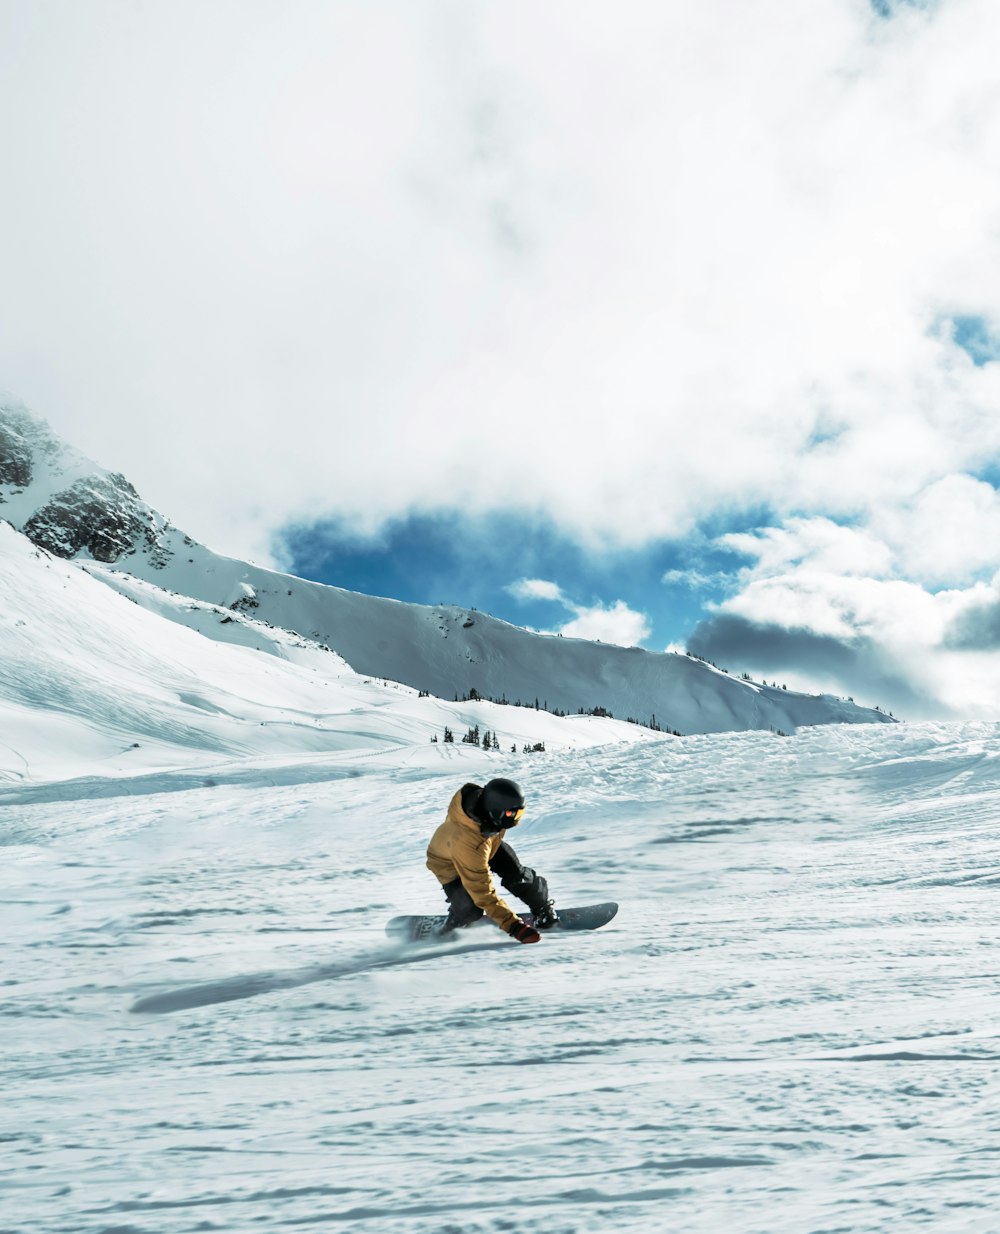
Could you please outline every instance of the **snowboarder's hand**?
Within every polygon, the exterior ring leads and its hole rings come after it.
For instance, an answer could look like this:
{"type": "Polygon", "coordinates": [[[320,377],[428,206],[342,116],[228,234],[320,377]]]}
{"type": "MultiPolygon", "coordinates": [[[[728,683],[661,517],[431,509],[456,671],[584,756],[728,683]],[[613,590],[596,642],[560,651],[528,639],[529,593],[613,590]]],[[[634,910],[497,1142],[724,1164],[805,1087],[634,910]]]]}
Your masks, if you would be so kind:
{"type": "Polygon", "coordinates": [[[541,941],[541,934],[531,926],[524,922],[518,919],[512,926],[509,931],[512,937],[522,944],[535,943],[541,941]]]}

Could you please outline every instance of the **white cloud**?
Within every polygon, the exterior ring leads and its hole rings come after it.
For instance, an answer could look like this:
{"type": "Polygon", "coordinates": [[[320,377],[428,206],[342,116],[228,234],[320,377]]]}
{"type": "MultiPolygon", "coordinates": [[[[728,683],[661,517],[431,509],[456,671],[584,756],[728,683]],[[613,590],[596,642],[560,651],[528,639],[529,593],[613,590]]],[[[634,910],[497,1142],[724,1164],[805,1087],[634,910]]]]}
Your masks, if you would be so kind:
{"type": "MultiPolygon", "coordinates": [[[[921,492],[1000,453],[1000,365],[975,365],[941,323],[963,312],[1000,322],[1000,101],[993,86],[1000,11],[990,0],[952,0],[882,22],[862,0],[813,0],[807,18],[785,0],[632,5],[624,22],[597,1],[423,6],[306,0],[286,11],[252,0],[143,6],[122,17],[114,0],[7,8],[0,36],[0,157],[9,185],[0,199],[0,383],[105,464],[122,470],[179,525],[226,551],[266,556],[272,532],[285,521],[333,513],[368,529],[390,516],[449,503],[474,513],[518,505],[591,542],[636,543],[685,532],[702,514],[762,502],[776,513],[872,519],[885,509],[919,525],[921,492]]],[[[935,569],[943,554],[931,546],[912,569],[935,569]]]]}
{"type": "Polygon", "coordinates": [[[936,597],[914,583],[833,574],[801,567],[776,576],[754,579],[740,595],[721,604],[720,611],[735,614],[759,625],[772,624],[791,629],[807,630],[822,636],[846,640],[862,636],[884,646],[887,652],[906,654],[935,646],[943,639],[948,621],[954,616],[960,600],[957,594],[936,597]]]}
{"type": "MultiPolygon", "coordinates": [[[[786,0],[633,3],[624,22],[595,0],[415,5],[303,0],[288,11],[254,0],[133,7],[126,22],[115,0],[9,6],[0,17],[0,268],[0,384],[107,466],[122,470],[180,526],[224,551],[267,559],[283,523],[331,516],[369,533],[390,517],[441,507],[536,514],[589,545],[637,544],[686,534],[700,517],[764,506],[773,526],[725,540],[749,562],[717,615],[867,646],[939,706],[995,711],[999,683],[993,647],[955,639],[955,629],[992,631],[1000,555],[1000,497],[976,475],[1000,458],[1000,366],[983,347],[964,350],[955,319],[982,320],[987,340],[1000,324],[1000,97],[995,88],[1000,9],[990,0],[902,6],[885,22],[863,0],[813,0],[806,15],[786,0]]],[[[514,594],[564,605],[563,633],[630,644],[649,636],[649,619],[620,600],[581,606],[550,580],[522,579],[514,594]]],[[[665,581],[706,583],[675,571],[665,581]]]]}
{"type": "Polygon", "coordinates": [[[1000,495],[991,485],[964,475],[949,475],[916,494],[912,501],[874,513],[872,524],[886,539],[897,546],[898,570],[902,574],[933,586],[968,583],[985,572],[990,575],[997,566],[1000,541],[1000,495]]]}
{"type": "Polygon", "coordinates": [[[633,610],[620,598],[609,605],[598,602],[591,605],[578,604],[555,582],[538,579],[521,579],[505,588],[515,598],[525,601],[542,600],[556,602],[575,615],[572,619],[551,629],[548,633],[559,633],[565,636],[606,642],[622,646],[637,646],[650,636],[651,628],[646,614],[633,610]]]}
{"type": "Polygon", "coordinates": [[[694,641],[711,655],[743,657],[739,666],[779,675],[795,688],[825,688],[869,702],[882,701],[909,718],[950,715],[996,718],[1000,707],[1000,573],[971,582],[970,578],[990,560],[981,539],[1000,532],[996,495],[990,487],[965,478],[954,478],[928,487],[910,507],[884,514],[877,520],[888,536],[879,542],[873,532],[837,527],[825,519],[792,520],[785,526],[725,538],[725,543],[753,560],[740,574],[740,592],[713,606],[714,616],[702,625],[694,641]],[[943,577],[959,580],[962,585],[932,588],[943,577]]]}
{"type": "Polygon", "coordinates": [[[652,633],[646,616],[629,608],[623,601],[618,600],[609,606],[599,604],[589,607],[572,606],[577,615],[574,619],[560,627],[559,632],[565,636],[610,643],[626,647],[638,645],[652,633]]]}
{"type": "Polygon", "coordinates": [[[517,599],[526,601],[533,600],[543,600],[565,602],[563,591],[556,583],[546,580],[525,578],[509,585],[506,590],[517,599]]]}
{"type": "Polygon", "coordinates": [[[732,574],[720,572],[707,572],[696,569],[685,569],[676,568],[665,571],[660,577],[663,584],[684,586],[694,591],[702,591],[710,588],[727,587],[732,586],[732,574]]]}
{"type": "Polygon", "coordinates": [[[826,518],[789,518],[782,527],[770,527],[747,533],[732,533],[719,538],[720,546],[739,552],[756,560],[755,573],[768,575],[798,564],[807,564],[811,570],[842,574],[882,576],[890,571],[893,561],[890,548],[866,530],[842,526],[826,518]]]}
{"type": "MultiPolygon", "coordinates": [[[[754,581],[741,596],[720,606],[721,616],[749,622],[751,647],[753,629],[769,630],[763,662],[752,651],[738,664],[786,680],[791,687],[812,690],[821,688],[852,696],[866,705],[880,704],[906,719],[954,716],[996,720],[1000,695],[1000,638],[1000,580],[966,589],[932,593],[913,583],[794,571],[782,576],[754,581]],[[777,631],[811,635],[854,653],[853,657],[812,656],[792,637],[786,645],[777,631]],[[991,635],[981,646],[956,644],[955,636],[983,614],[991,635]]],[[[738,627],[729,630],[728,654],[739,654],[741,635],[738,627]]]]}

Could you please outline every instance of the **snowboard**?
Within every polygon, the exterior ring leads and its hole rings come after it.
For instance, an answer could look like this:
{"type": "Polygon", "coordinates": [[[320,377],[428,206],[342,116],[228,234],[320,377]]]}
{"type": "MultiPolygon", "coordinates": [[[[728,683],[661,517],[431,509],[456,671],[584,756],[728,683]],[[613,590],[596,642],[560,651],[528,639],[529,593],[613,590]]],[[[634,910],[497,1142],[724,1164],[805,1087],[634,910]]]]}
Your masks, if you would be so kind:
{"type": "MultiPolygon", "coordinates": [[[[484,917],[469,926],[441,934],[448,916],[443,915],[403,915],[392,918],[385,927],[387,936],[400,941],[421,941],[435,939],[459,939],[465,937],[469,929],[476,929],[484,925],[496,925],[490,918],[484,917]]],[[[547,934],[598,929],[610,922],[618,911],[618,903],[607,902],[588,906],[565,908],[558,907],[559,922],[542,934],[547,934]]],[[[522,920],[533,925],[533,916],[529,913],[518,913],[522,920]]]]}

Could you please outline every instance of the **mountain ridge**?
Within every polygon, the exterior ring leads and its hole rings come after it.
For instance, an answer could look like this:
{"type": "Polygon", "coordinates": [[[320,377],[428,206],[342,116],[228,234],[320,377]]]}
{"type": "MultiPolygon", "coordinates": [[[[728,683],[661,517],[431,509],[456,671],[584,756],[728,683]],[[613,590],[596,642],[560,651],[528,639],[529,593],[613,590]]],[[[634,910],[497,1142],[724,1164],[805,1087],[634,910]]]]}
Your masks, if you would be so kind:
{"type": "Polygon", "coordinates": [[[885,722],[891,717],[830,695],[811,695],[738,679],[694,657],[535,633],[467,607],[418,605],[314,582],[218,554],[187,535],[147,504],[124,476],[92,464],[22,408],[0,408],[0,514],[42,548],[76,562],[96,578],[143,605],[150,599],[134,579],[206,604],[222,606],[334,649],[357,673],[396,681],[446,700],[479,696],[567,713],[596,712],[686,734],[749,729],[792,731],[803,724],[885,722]]]}

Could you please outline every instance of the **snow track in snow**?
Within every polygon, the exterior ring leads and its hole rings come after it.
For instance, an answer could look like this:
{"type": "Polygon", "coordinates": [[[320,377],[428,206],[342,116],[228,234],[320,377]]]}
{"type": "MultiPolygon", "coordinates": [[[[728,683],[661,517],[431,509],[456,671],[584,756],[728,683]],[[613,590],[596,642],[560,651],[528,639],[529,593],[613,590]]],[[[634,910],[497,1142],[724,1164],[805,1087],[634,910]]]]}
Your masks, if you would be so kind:
{"type": "Polygon", "coordinates": [[[460,945],[426,944],[418,949],[416,945],[387,948],[336,963],[280,972],[266,972],[233,977],[223,981],[201,983],[163,991],[141,997],[129,1008],[132,1013],[161,1014],[237,1000],[372,971],[419,963],[442,962],[451,957],[511,946],[511,939],[502,937],[489,941],[460,945]]]}
{"type": "Polygon", "coordinates": [[[212,787],[194,787],[166,770],[130,797],[7,800],[0,817],[5,958],[0,1024],[5,1076],[2,1228],[39,1234],[193,1234],[198,1230],[346,1228],[359,1234],[582,1234],[594,1231],[774,1234],[905,1231],[993,1234],[1000,1198],[995,1116],[1000,1100],[996,912],[1000,729],[992,725],[813,728],[788,739],[753,732],[511,758],[466,749],[447,765],[330,755],[328,778],[282,774],[278,760],[220,765],[212,787]],[[425,843],[457,783],[504,770],[524,781],[529,813],[514,837],[520,855],[547,874],[558,902],[619,899],[616,921],[592,934],[520,947],[503,940],[395,965],[382,928],[395,912],[439,909],[443,902],[422,861],[425,843]],[[198,1007],[168,1001],[183,990],[227,996],[198,1007]]]}

